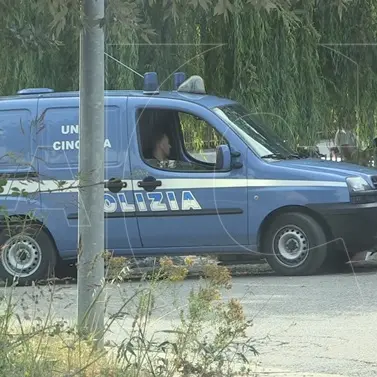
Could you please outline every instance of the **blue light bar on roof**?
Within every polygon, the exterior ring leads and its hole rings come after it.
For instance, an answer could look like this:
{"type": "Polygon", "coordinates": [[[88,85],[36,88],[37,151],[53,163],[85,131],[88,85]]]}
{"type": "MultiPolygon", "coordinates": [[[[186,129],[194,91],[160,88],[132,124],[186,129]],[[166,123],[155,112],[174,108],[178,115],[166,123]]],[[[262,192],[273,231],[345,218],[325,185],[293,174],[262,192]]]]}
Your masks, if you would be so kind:
{"type": "Polygon", "coordinates": [[[176,72],[175,74],[174,72],[173,83],[173,90],[177,90],[180,85],[185,81],[186,77],[186,76],[184,72],[176,72]]]}
{"type": "Polygon", "coordinates": [[[144,94],[158,94],[159,92],[159,86],[158,77],[156,72],[148,72],[144,74],[144,83],[143,90],[144,94]]]}

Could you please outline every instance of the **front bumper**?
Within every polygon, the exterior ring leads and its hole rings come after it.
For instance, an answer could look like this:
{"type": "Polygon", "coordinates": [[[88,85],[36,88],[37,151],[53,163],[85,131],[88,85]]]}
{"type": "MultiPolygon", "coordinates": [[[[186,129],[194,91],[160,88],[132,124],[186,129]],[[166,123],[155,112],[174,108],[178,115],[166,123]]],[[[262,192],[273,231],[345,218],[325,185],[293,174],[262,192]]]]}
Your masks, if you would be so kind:
{"type": "Polygon", "coordinates": [[[359,252],[372,250],[377,247],[377,200],[376,202],[363,204],[356,204],[352,203],[311,205],[307,206],[319,214],[320,214],[330,227],[333,239],[329,240],[331,242],[337,241],[338,245],[344,249],[344,244],[349,254],[354,255],[359,252]]]}

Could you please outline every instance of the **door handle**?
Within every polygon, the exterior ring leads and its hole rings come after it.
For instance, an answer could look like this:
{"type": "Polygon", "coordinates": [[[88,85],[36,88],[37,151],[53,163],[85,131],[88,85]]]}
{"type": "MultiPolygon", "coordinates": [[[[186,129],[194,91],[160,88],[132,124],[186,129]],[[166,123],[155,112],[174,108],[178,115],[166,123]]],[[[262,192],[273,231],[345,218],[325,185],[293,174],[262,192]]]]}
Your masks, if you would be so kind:
{"type": "Polygon", "coordinates": [[[115,193],[121,192],[122,188],[127,187],[127,183],[117,178],[110,178],[109,181],[104,183],[105,188],[108,188],[110,192],[115,193]]]}
{"type": "Polygon", "coordinates": [[[137,182],[138,187],[144,188],[145,191],[152,191],[156,189],[156,187],[158,187],[162,185],[162,183],[160,180],[156,180],[154,177],[150,176],[149,176],[140,181],[137,182]]]}

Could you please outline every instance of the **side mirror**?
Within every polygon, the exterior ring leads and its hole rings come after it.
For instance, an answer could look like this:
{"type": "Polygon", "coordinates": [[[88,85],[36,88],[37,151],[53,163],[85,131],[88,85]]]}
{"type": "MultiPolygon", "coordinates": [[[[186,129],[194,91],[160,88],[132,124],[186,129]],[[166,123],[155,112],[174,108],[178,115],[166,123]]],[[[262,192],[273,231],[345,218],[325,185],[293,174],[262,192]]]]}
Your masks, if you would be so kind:
{"type": "Polygon", "coordinates": [[[218,145],[216,149],[216,170],[230,170],[232,166],[231,167],[231,162],[232,158],[230,149],[229,149],[228,145],[218,145]]]}

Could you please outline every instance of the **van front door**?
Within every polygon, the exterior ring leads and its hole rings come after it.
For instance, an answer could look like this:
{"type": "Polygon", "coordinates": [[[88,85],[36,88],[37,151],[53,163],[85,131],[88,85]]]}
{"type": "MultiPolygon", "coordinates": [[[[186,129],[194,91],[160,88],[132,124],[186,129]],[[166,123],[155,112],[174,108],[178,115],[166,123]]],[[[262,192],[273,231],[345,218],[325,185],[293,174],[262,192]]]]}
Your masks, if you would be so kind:
{"type": "Polygon", "coordinates": [[[245,146],[240,139],[227,128],[225,124],[209,110],[193,102],[153,97],[149,98],[129,98],[128,108],[132,180],[136,206],[136,213],[143,248],[149,253],[206,252],[234,251],[245,252],[245,246],[248,242],[248,208],[246,180],[247,173],[246,162],[247,155],[245,146]],[[238,161],[242,162],[242,167],[228,171],[215,171],[215,149],[217,145],[226,143],[232,150],[240,153],[238,161]],[[171,148],[169,159],[174,160],[168,167],[159,167],[154,159],[154,143],[158,133],[157,128],[163,128],[168,136],[171,148]]]}

